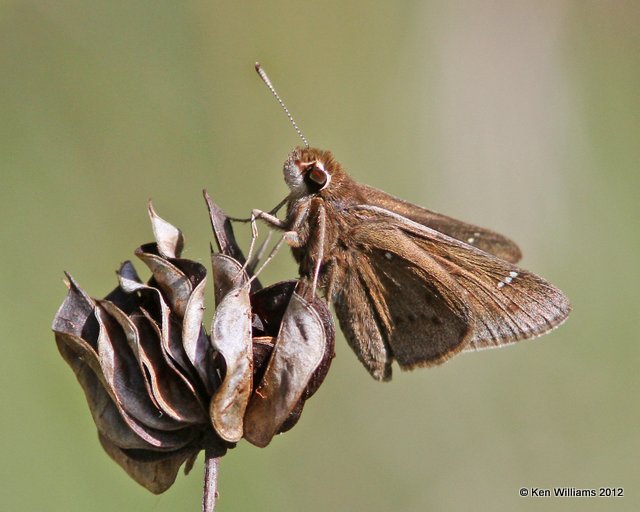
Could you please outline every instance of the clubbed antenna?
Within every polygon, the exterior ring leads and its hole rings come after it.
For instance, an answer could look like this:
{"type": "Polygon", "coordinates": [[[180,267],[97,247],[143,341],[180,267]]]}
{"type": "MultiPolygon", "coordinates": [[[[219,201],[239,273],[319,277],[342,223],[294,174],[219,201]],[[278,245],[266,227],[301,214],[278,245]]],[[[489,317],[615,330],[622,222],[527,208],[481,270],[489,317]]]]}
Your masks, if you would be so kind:
{"type": "Polygon", "coordinates": [[[305,147],[309,148],[309,144],[306,138],[301,131],[287,108],[282,100],[279,96],[272,84],[266,73],[262,68],[259,62],[255,62],[255,67],[256,71],[272,93],[281,106],[285,112],[294,128],[304,143],[305,147]]]}

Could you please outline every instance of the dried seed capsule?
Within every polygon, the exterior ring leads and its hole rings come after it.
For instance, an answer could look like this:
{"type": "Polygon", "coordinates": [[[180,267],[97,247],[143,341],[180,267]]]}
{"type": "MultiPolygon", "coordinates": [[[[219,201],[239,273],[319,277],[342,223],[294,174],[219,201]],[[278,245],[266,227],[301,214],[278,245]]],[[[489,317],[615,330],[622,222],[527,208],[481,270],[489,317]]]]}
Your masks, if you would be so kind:
{"type": "Polygon", "coordinates": [[[305,398],[305,391],[317,370],[321,365],[328,349],[332,352],[333,333],[326,327],[322,317],[317,311],[324,303],[310,301],[303,298],[304,284],[300,282],[293,292],[285,310],[268,364],[251,398],[245,417],[244,437],[256,446],[265,447],[293,413],[300,411],[305,398]]]}
{"type": "Polygon", "coordinates": [[[298,419],[303,405],[325,376],[333,353],[334,328],[325,302],[308,296],[304,284],[289,280],[263,289],[242,270],[244,258],[235,241],[228,218],[208,199],[212,224],[220,252],[212,256],[217,307],[210,339],[202,325],[206,271],[202,264],[180,257],[184,242],[181,231],[159,217],[149,204],[149,212],[156,242],[139,247],[134,253],[151,269],[152,278],[144,284],[129,261],[118,269],[119,286],[101,300],[91,299],[69,275],[69,292],[54,319],[53,328],[60,353],[73,370],[82,386],[104,450],[135,480],[154,493],[164,492],[173,482],[182,464],[188,472],[199,451],[205,449],[209,459],[221,456],[243,436],[262,447],[277,433],[289,429],[298,419]]]}

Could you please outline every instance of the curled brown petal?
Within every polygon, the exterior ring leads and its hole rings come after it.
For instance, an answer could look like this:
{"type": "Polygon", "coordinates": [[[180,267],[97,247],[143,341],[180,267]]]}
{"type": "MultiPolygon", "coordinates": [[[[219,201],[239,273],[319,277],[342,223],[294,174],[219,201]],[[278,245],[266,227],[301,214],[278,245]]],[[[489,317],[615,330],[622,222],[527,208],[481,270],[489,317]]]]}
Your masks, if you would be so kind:
{"type": "Polygon", "coordinates": [[[203,329],[202,324],[205,309],[204,302],[205,282],[204,278],[193,290],[185,308],[184,316],[182,322],[182,343],[186,354],[193,367],[197,372],[209,395],[213,393],[214,389],[214,383],[212,363],[213,359],[212,348],[208,337],[203,329]]]}
{"type": "Polygon", "coordinates": [[[240,263],[243,266],[246,260],[242,252],[236,242],[231,223],[219,206],[212,201],[207,191],[203,189],[203,193],[208,209],[212,228],[220,253],[224,254],[231,257],[240,263]]]}
{"type": "Polygon", "coordinates": [[[244,437],[253,444],[263,447],[268,444],[298,404],[311,377],[322,361],[327,343],[327,337],[323,323],[317,312],[302,296],[294,292],[285,312],[269,363],[262,379],[251,399],[245,415],[244,430],[244,437]]]}
{"type": "Polygon", "coordinates": [[[181,465],[192,458],[201,449],[191,447],[167,453],[150,452],[143,450],[124,450],[112,442],[103,435],[99,434],[100,443],[107,454],[117,463],[137,482],[155,494],[160,494],[169,488],[174,482],[181,465]]]}
{"type": "MultiPolygon", "coordinates": [[[[117,401],[129,414],[142,423],[152,428],[166,430],[175,430],[183,426],[173,418],[163,414],[151,398],[148,385],[145,381],[144,369],[140,365],[128,343],[127,336],[127,330],[130,337],[137,338],[137,330],[127,318],[111,303],[99,300],[94,312],[98,321],[100,328],[98,339],[98,355],[100,367],[105,379],[117,401]],[[115,313],[118,318],[114,317],[109,313],[115,313]]],[[[128,342],[135,344],[136,340],[132,339],[128,342]]]]}
{"type": "MultiPolygon", "coordinates": [[[[142,377],[146,394],[152,399],[155,406],[161,412],[161,416],[175,420],[174,428],[180,428],[187,425],[206,421],[206,416],[193,387],[184,385],[183,380],[179,379],[177,373],[170,368],[162,357],[160,347],[160,340],[149,324],[149,320],[143,314],[126,315],[110,301],[100,301],[101,306],[117,321],[125,333],[128,342],[138,366],[139,373],[142,377]]],[[[163,428],[171,430],[172,424],[165,421],[163,428]]]]}
{"type": "MultiPolygon", "coordinates": [[[[207,191],[203,189],[203,193],[209,213],[212,228],[220,253],[229,256],[237,261],[240,265],[244,265],[246,260],[242,251],[237,244],[229,218],[224,213],[211,199],[207,191]]],[[[259,280],[255,277],[251,283],[251,292],[255,292],[263,288],[259,280]]],[[[253,277],[250,272],[248,277],[253,277]]]]}
{"type": "Polygon", "coordinates": [[[169,306],[165,301],[163,294],[158,289],[140,282],[132,275],[131,264],[124,263],[118,273],[121,287],[127,292],[140,294],[142,302],[148,309],[141,307],[140,311],[148,318],[153,329],[157,331],[161,344],[163,356],[168,365],[181,374],[184,381],[197,389],[204,385],[200,380],[198,372],[193,366],[186,353],[182,341],[182,327],[172,314],[169,306]]]}
{"type": "Polygon", "coordinates": [[[211,328],[211,338],[213,346],[223,356],[225,363],[225,376],[210,405],[210,413],[213,425],[218,434],[224,439],[231,442],[238,442],[243,434],[243,419],[251,391],[253,367],[253,361],[251,331],[251,310],[248,281],[239,263],[228,256],[219,254],[213,256],[212,261],[219,301],[211,328]]]}
{"type": "Polygon", "coordinates": [[[175,265],[161,256],[148,252],[147,246],[143,246],[134,252],[149,268],[153,274],[155,280],[164,293],[171,308],[181,319],[184,315],[186,306],[192,291],[192,284],[188,277],[175,265]]]}
{"type": "Polygon", "coordinates": [[[115,404],[94,372],[84,361],[83,355],[74,348],[79,343],[77,339],[74,343],[71,339],[71,335],[57,333],[56,340],[59,350],[62,356],[72,369],[85,394],[88,406],[99,433],[103,434],[119,446],[127,448],[149,448],[149,443],[131,429],[128,423],[124,421],[115,404]]]}
{"type": "Polygon", "coordinates": [[[184,243],[184,239],[180,230],[157,215],[154,209],[151,201],[148,202],[148,211],[151,221],[153,233],[158,246],[158,250],[159,254],[167,258],[179,258],[183,249],[184,243]]]}
{"type": "MultiPolygon", "coordinates": [[[[123,393],[119,383],[110,375],[114,362],[104,358],[108,350],[103,348],[109,344],[108,335],[98,320],[97,328],[85,329],[91,325],[97,307],[87,316],[87,296],[71,278],[68,296],[55,319],[53,327],[61,354],[73,369],[84,390],[94,418],[99,408],[107,406],[101,393],[95,389],[99,384],[109,396],[122,419],[136,436],[143,441],[142,445],[152,449],[163,450],[180,448],[189,443],[193,437],[193,431],[188,428],[169,433],[145,424],[143,420],[132,415],[123,404],[134,404],[135,400],[123,393]],[[79,306],[73,315],[73,320],[61,318],[69,311],[69,304],[75,304],[79,306]],[[89,337],[89,341],[76,335],[79,331],[84,336],[89,337]],[[99,398],[99,404],[94,404],[91,400],[99,398]],[[91,371],[96,379],[90,376],[86,371],[91,371]],[[61,330],[67,327],[71,328],[67,331],[61,330]],[[108,365],[103,370],[102,364],[108,365]],[[98,353],[102,348],[102,354],[98,353]]],[[[135,404],[134,409],[139,416],[147,418],[135,404]]]]}

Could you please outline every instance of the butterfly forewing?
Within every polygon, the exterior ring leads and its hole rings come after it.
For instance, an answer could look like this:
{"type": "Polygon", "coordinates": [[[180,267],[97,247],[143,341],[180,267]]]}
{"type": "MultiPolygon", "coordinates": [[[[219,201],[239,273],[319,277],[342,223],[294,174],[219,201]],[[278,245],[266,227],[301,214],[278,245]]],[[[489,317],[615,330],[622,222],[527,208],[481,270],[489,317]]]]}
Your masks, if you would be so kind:
{"type": "MultiPolygon", "coordinates": [[[[464,350],[471,350],[492,347],[540,335],[561,323],[570,312],[569,302],[562,292],[540,277],[516,266],[427,227],[418,224],[392,212],[373,206],[364,205],[352,209],[365,225],[385,217],[393,222],[396,231],[396,235],[388,235],[384,249],[424,271],[422,287],[435,282],[433,273],[434,269],[442,269],[459,286],[457,290],[450,286],[443,288],[442,299],[452,301],[446,294],[452,293],[455,298],[461,299],[468,310],[473,333],[464,341],[464,350]],[[406,244],[397,242],[407,236],[415,247],[415,255],[396,248],[406,244]],[[420,263],[426,255],[435,263],[430,266],[420,263]]],[[[433,343],[427,336],[420,338],[420,343],[433,343]]],[[[378,237],[374,236],[371,241],[375,242],[378,237]]],[[[386,272],[382,266],[380,273],[386,272]]]]}
{"type": "Polygon", "coordinates": [[[417,223],[430,228],[510,262],[515,263],[522,259],[521,251],[515,243],[506,237],[490,230],[460,221],[415,205],[397,198],[391,195],[367,185],[357,184],[366,198],[367,204],[379,207],[402,216],[417,223]]]}

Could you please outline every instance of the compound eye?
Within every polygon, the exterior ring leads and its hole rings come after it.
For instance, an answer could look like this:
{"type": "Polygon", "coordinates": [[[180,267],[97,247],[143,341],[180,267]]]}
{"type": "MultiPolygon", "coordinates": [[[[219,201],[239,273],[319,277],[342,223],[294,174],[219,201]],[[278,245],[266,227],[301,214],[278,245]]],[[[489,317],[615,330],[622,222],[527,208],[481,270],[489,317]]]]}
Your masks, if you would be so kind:
{"type": "Polygon", "coordinates": [[[309,179],[321,187],[325,185],[327,181],[327,175],[325,171],[314,165],[314,167],[309,171],[308,175],[309,179]]]}

